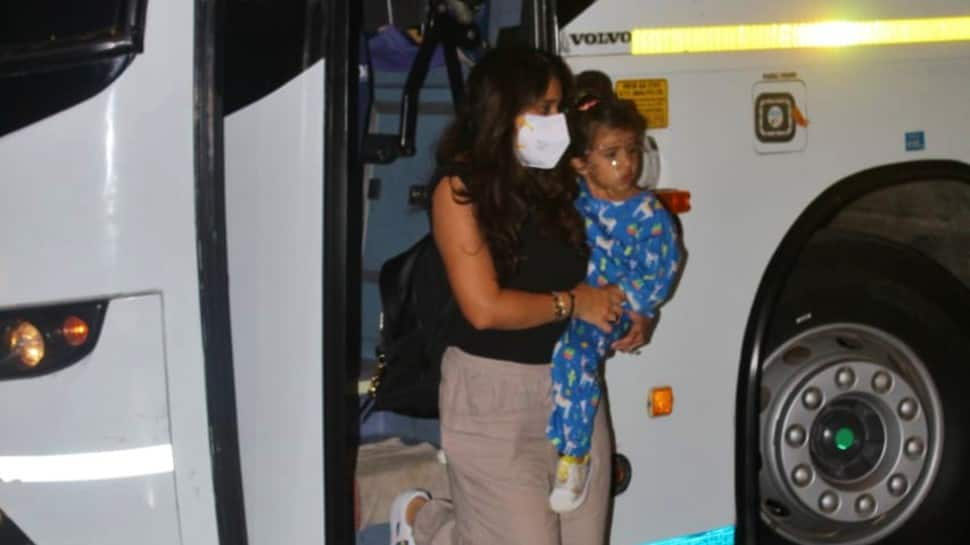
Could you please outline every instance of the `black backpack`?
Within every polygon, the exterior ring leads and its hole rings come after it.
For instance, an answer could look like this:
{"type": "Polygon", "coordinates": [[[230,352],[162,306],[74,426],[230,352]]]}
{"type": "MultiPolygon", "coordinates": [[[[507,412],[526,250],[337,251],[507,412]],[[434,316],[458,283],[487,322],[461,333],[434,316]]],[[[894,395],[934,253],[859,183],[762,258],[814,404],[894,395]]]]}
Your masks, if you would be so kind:
{"type": "Polygon", "coordinates": [[[372,404],[366,411],[383,410],[416,417],[433,418],[438,417],[438,392],[441,358],[446,347],[450,329],[455,322],[457,309],[449,284],[442,259],[432,236],[428,234],[401,254],[385,262],[380,271],[379,284],[383,316],[378,350],[378,365],[371,380],[370,393],[372,404]]]}

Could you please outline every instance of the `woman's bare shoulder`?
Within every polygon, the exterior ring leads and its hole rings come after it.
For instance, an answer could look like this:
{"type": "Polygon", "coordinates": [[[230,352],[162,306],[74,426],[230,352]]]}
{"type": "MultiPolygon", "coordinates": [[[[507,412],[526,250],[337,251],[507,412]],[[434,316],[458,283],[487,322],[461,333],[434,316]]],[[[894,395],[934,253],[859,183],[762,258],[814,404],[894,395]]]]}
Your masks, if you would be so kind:
{"type": "Polygon", "coordinates": [[[440,178],[435,185],[432,197],[434,205],[448,201],[458,204],[467,204],[464,199],[467,188],[460,175],[447,175],[440,178]]]}

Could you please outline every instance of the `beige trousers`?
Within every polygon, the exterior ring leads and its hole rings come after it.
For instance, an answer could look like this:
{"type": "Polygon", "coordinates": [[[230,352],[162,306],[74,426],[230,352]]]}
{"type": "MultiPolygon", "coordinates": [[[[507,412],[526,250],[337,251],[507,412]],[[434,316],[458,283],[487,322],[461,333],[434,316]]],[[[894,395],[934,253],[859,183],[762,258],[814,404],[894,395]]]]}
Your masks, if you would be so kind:
{"type": "Polygon", "coordinates": [[[560,515],[550,510],[548,501],[558,455],[544,434],[551,407],[549,365],[526,365],[471,355],[451,346],[443,357],[440,393],[440,411],[442,446],[446,454],[451,500],[435,498],[418,512],[414,527],[416,545],[599,545],[605,543],[610,502],[611,456],[610,430],[605,402],[596,417],[591,453],[590,489],[585,503],[574,512],[560,515]]]}

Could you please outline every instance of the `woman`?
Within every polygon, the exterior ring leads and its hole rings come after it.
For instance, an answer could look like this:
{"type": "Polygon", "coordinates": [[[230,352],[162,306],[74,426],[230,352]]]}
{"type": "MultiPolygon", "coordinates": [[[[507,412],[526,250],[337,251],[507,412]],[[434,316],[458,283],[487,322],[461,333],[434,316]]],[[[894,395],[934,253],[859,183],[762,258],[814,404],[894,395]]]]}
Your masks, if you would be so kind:
{"type": "MultiPolygon", "coordinates": [[[[572,88],[572,74],[559,57],[533,50],[509,49],[490,51],[469,74],[466,100],[442,137],[438,152],[438,182],[432,192],[432,231],[461,312],[443,359],[440,404],[442,446],[447,456],[452,501],[432,500],[422,491],[406,491],[395,500],[391,515],[391,544],[441,545],[462,544],[594,545],[605,541],[610,489],[610,441],[606,410],[599,410],[593,444],[594,459],[586,504],[568,515],[559,515],[550,510],[548,498],[558,455],[544,435],[551,407],[549,364],[553,347],[573,314],[608,331],[621,315],[623,295],[618,286],[593,287],[583,283],[588,255],[583,223],[572,202],[578,193],[575,178],[563,156],[569,137],[559,107],[572,88]]],[[[636,315],[631,331],[613,346],[619,350],[631,351],[643,343],[648,320],[636,315]]]]}

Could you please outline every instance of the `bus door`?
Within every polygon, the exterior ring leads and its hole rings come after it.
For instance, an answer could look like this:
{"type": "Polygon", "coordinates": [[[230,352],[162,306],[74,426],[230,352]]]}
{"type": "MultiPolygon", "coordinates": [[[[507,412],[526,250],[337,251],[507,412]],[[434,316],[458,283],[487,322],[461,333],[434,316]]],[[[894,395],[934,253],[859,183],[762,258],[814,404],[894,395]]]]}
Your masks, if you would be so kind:
{"type": "MultiPolygon", "coordinates": [[[[340,417],[324,409],[324,374],[336,372],[345,363],[342,358],[324,362],[323,346],[341,344],[323,322],[324,250],[337,248],[342,237],[336,233],[324,241],[324,215],[341,207],[324,201],[324,183],[345,186],[337,176],[324,176],[325,144],[347,140],[342,129],[333,129],[334,137],[324,139],[327,71],[340,66],[323,62],[326,29],[343,3],[303,0],[284,2],[255,2],[232,0],[226,2],[223,86],[225,146],[225,197],[235,390],[238,413],[240,459],[248,541],[254,545],[348,542],[345,533],[336,538],[332,532],[347,532],[335,524],[326,537],[324,509],[325,427],[340,437],[340,417]],[[333,9],[325,16],[324,3],[333,9]],[[325,412],[333,424],[324,424],[325,412]]],[[[350,502],[327,502],[332,513],[350,502]]],[[[339,456],[339,447],[327,450],[339,456]]]]}

